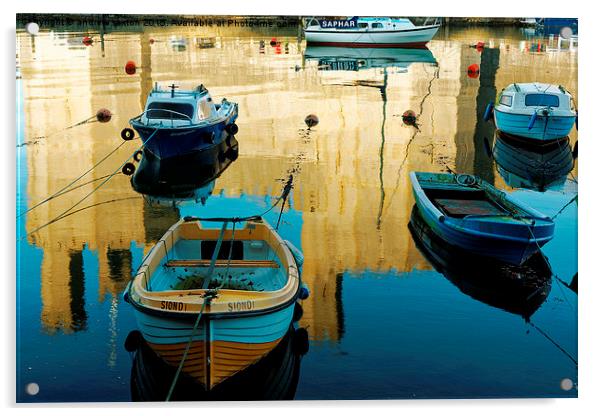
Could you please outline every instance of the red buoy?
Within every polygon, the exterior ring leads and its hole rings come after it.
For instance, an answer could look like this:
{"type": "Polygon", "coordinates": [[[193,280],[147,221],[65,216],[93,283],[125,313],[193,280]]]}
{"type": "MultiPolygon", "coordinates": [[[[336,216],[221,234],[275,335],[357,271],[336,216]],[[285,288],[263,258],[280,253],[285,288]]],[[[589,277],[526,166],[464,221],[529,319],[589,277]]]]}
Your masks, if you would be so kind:
{"type": "Polygon", "coordinates": [[[102,108],[97,111],[96,115],[97,121],[102,122],[100,123],[105,123],[111,120],[112,116],[112,115],[111,111],[105,108],[102,108]]]}
{"type": "Polygon", "coordinates": [[[129,62],[128,60],[125,66],[125,71],[128,75],[132,75],[136,73],[136,66],[135,62],[130,60],[129,62]]]}
{"type": "Polygon", "coordinates": [[[92,38],[88,36],[84,36],[82,39],[82,43],[87,46],[88,46],[92,45],[93,41],[93,39],[92,38]]]}
{"type": "Polygon", "coordinates": [[[305,122],[309,129],[315,126],[319,123],[319,121],[318,117],[314,114],[311,114],[307,116],[306,115],[305,122]]]}
{"type": "Polygon", "coordinates": [[[416,126],[417,117],[415,112],[411,110],[408,110],[404,112],[402,116],[402,120],[405,125],[412,126],[416,126]]]}
{"type": "Polygon", "coordinates": [[[485,48],[485,43],[481,41],[478,41],[476,45],[476,49],[480,51],[485,48]]]}
{"type": "Polygon", "coordinates": [[[467,72],[469,77],[472,78],[476,78],[478,77],[480,72],[479,65],[477,64],[472,64],[468,67],[468,71],[467,72]]]}

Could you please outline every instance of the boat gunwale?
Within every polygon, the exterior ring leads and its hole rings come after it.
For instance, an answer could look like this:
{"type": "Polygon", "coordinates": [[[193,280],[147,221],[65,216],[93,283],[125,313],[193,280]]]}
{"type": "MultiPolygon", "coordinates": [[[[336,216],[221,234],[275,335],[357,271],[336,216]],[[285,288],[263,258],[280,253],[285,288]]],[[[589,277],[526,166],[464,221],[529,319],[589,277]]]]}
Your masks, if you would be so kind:
{"type": "MultiPolygon", "coordinates": [[[[289,305],[297,299],[301,285],[300,280],[300,274],[293,255],[284,241],[267,222],[263,220],[257,221],[248,221],[245,227],[235,231],[235,235],[249,230],[248,224],[253,223],[255,227],[264,227],[264,231],[267,235],[264,240],[280,259],[287,280],[283,287],[277,290],[264,292],[230,289],[219,289],[217,294],[223,293],[226,299],[218,302],[212,301],[205,309],[204,313],[216,318],[222,315],[227,315],[232,317],[247,316],[266,313],[281,309],[289,305]],[[245,302],[249,300],[266,305],[248,310],[232,311],[228,310],[230,302],[245,302]],[[274,242],[270,241],[270,235],[274,242]]],[[[161,267],[168,252],[166,239],[171,238],[171,249],[175,246],[176,241],[181,239],[186,240],[180,236],[174,242],[174,233],[184,224],[196,223],[199,231],[216,230],[220,229],[203,228],[199,221],[187,221],[180,219],[164,234],[147,255],[126,289],[130,303],[145,313],[152,311],[164,315],[181,317],[186,316],[196,317],[202,306],[205,293],[211,293],[214,289],[173,290],[161,291],[150,291],[145,288],[144,284],[148,285],[157,269],[161,267]],[[164,301],[180,302],[186,306],[184,311],[171,311],[160,307],[164,301]],[[197,301],[189,301],[188,297],[198,297],[197,301]],[[165,254],[159,253],[163,247],[165,254]]]]}
{"type": "MultiPolygon", "coordinates": [[[[224,115],[214,118],[203,119],[197,123],[193,122],[192,117],[188,120],[179,119],[178,121],[190,121],[190,124],[184,125],[179,125],[165,126],[161,124],[151,124],[142,122],[142,116],[149,110],[145,110],[140,114],[130,119],[129,124],[134,128],[139,127],[160,130],[169,130],[188,129],[192,130],[210,127],[226,122],[236,111],[237,113],[238,104],[233,102],[229,102],[231,105],[230,110],[224,115]]],[[[176,120],[166,119],[153,119],[156,120],[164,120],[168,122],[176,121],[176,120]]]]}
{"type": "MultiPolygon", "coordinates": [[[[553,234],[534,238],[533,232],[529,238],[508,235],[503,233],[487,232],[465,227],[471,223],[484,223],[477,218],[454,218],[445,214],[438,208],[434,204],[426,194],[418,176],[420,174],[433,174],[426,172],[410,172],[410,178],[416,197],[416,203],[422,206],[433,214],[443,226],[460,233],[471,236],[481,238],[488,238],[500,241],[545,243],[553,238],[553,234]]],[[[529,229],[540,228],[554,225],[554,221],[550,218],[530,207],[525,206],[517,201],[510,195],[480,180],[479,185],[483,187],[483,191],[503,194],[503,200],[510,205],[533,216],[534,223],[530,224],[515,218],[511,215],[500,215],[500,218],[511,218],[517,220],[511,224],[514,226],[521,226],[529,229]]],[[[503,222],[493,222],[501,225],[503,222]]]]}
{"type": "Polygon", "coordinates": [[[413,32],[418,31],[435,29],[436,28],[438,29],[442,26],[439,24],[437,25],[421,26],[417,26],[413,28],[390,30],[374,30],[356,29],[358,30],[350,29],[330,29],[322,30],[310,29],[312,30],[305,29],[304,32],[307,33],[324,33],[357,34],[358,32],[362,34],[394,33],[413,32]]]}

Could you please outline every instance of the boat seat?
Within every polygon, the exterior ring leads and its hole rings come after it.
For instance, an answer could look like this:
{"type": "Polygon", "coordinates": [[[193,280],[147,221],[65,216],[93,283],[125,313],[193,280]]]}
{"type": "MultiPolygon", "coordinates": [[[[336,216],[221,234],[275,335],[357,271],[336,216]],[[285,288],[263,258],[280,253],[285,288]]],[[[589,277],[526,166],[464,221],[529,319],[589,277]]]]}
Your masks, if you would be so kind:
{"type": "Polygon", "coordinates": [[[457,199],[437,198],[433,200],[444,213],[452,217],[463,217],[469,215],[503,215],[508,213],[488,200],[468,199],[457,199]]]}
{"type": "MultiPolygon", "coordinates": [[[[275,261],[271,260],[242,260],[234,259],[230,261],[229,267],[234,268],[280,268],[279,264],[275,261]]],[[[170,260],[166,262],[165,267],[208,267],[212,264],[210,259],[192,260],[170,260]]],[[[218,267],[228,267],[228,259],[221,259],[216,261],[215,266],[218,267]]]]}

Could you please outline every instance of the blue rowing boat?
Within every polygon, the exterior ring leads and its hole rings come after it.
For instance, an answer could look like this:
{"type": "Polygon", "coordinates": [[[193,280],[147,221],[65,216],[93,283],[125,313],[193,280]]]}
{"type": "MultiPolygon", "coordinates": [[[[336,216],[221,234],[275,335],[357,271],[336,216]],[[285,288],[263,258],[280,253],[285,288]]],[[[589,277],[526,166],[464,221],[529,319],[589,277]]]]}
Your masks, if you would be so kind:
{"type": "Polygon", "coordinates": [[[215,104],[206,88],[202,85],[191,91],[175,91],[177,85],[171,84],[171,91],[161,90],[156,86],[149,94],[144,112],[136,117],[130,120],[130,125],[138,132],[146,150],[151,152],[156,157],[162,159],[189,154],[194,152],[210,150],[217,146],[230,135],[235,135],[239,129],[235,123],[238,116],[238,105],[225,99],[220,104],[215,104]]]}
{"type": "Polygon", "coordinates": [[[465,174],[410,172],[410,178],[417,207],[422,217],[435,234],[448,243],[482,256],[491,257],[507,263],[521,265],[553,237],[554,229],[554,221],[550,218],[516,200],[512,195],[494,187],[476,176],[465,174]]]}

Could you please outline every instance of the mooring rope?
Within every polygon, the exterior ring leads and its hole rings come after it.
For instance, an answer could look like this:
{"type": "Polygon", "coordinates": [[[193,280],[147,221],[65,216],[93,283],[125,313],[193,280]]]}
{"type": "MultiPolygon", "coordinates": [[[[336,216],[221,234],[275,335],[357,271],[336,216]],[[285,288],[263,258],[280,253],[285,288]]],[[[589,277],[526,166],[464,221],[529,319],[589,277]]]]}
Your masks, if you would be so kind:
{"type": "Polygon", "coordinates": [[[156,129],[126,160],[113,172],[100,184],[69,208],[50,221],[42,225],[27,233],[19,239],[22,239],[46,227],[59,220],[88,198],[95,192],[103,186],[118,173],[120,172],[123,167],[133,156],[136,152],[143,148],[148,141],[153,138],[155,134],[160,130],[156,129]]]}
{"type": "Polygon", "coordinates": [[[19,144],[15,147],[21,147],[27,144],[33,144],[37,143],[41,139],[47,139],[53,136],[78,126],[99,121],[98,119],[98,115],[94,115],[82,121],[76,123],[72,125],[66,127],[60,130],[56,131],[44,136],[37,136],[32,138],[28,141],[19,144]]]}
{"type": "Polygon", "coordinates": [[[194,221],[221,222],[241,222],[260,219],[262,217],[272,210],[278,205],[280,201],[285,200],[288,196],[293,187],[293,176],[291,173],[283,189],[282,193],[270,207],[261,213],[259,214],[242,217],[209,217],[203,218],[201,217],[187,216],[182,219],[187,222],[194,221]]]}
{"type": "MultiPolygon", "coordinates": [[[[202,296],[204,300],[196,319],[183,355],[173,379],[165,401],[167,402],[170,400],[187,357],[193,341],[194,334],[198,328],[205,308],[210,301],[217,296],[217,290],[207,291],[210,283],[211,279],[223,240],[224,234],[227,226],[227,222],[223,222],[220,232],[212,257],[209,270],[201,288],[201,289],[206,291],[202,296]]],[[[232,251],[232,243],[230,249],[230,256],[232,251]]],[[[209,342],[211,340],[206,339],[205,342],[209,342]]],[[[205,357],[206,360],[209,357],[205,357]]]]}
{"type": "MultiPolygon", "coordinates": [[[[17,215],[17,218],[25,214],[59,196],[65,193],[65,191],[71,187],[77,182],[89,173],[107,159],[127,142],[123,141],[121,144],[107,154],[103,158],[82,174],[65,186],[58,191],[26,210],[17,215]]],[[[100,178],[96,179],[100,181],[100,178]]]]}
{"type": "Polygon", "coordinates": [[[198,328],[203,313],[206,306],[213,298],[217,297],[217,292],[224,287],[230,267],[235,237],[236,223],[260,218],[276,207],[281,200],[282,206],[276,228],[279,225],[286,200],[292,188],[293,176],[294,175],[290,174],[282,193],[269,209],[260,214],[246,217],[218,218],[212,218],[184,217],[183,221],[211,221],[223,223],[214,252],[212,256],[210,267],[203,285],[201,289],[206,291],[203,296],[204,300],[199,313],[196,319],[183,355],[169,390],[166,401],[170,401],[178,379],[188,355],[193,339],[194,334],[198,328]],[[221,245],[226,227],[229,222],[233,223],[226,269],[223,282],[213,290],[207,290],[210,283],[221,245]]]}

